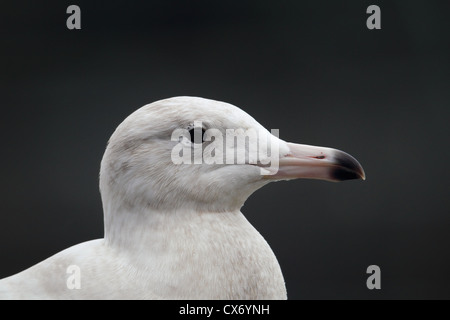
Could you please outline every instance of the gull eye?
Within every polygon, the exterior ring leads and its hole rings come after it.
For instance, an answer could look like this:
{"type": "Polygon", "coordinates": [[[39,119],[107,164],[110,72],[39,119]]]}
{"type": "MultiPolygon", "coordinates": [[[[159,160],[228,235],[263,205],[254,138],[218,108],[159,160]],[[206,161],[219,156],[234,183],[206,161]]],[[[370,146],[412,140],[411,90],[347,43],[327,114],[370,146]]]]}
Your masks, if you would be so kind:
{"type": "Polygon", "coordinates": [[[194,127],[189,130],[190,137],[190,141],[195,144],[202,144],[204,141],[204,135],[206,131],[204,128],[198,127],[194,127]]]}

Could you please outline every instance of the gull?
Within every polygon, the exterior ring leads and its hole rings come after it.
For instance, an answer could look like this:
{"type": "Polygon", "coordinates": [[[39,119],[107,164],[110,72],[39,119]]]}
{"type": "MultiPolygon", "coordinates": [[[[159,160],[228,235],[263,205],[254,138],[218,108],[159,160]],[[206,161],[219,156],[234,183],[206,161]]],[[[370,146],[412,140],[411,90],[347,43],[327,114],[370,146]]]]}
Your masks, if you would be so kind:
{"type": "Polygon", "coordinates": [[[248,197],[259,188],[273,181],[303,178],[339,181],[354,179],[365,179],[365,173],[358,161],[345,152],[334,149],[285,142],[259,124],[256,120],[239,108],[227,103],[196,97],[174,97],[146,105],[131,114],[118,126],[108,142],[100,167],[100,190],[104,214],[104,238],[85,242],[68,248],[17,274],[0,280],[0,299],[287,299],[285,283],[279,263],[267,242],[241,213],[241,208],[248,197]],[[256,140],[240,145],[226,144],[221,151],[218,143],[214,152],[204,155],[204,161],[181,162],[173,156],[205,149],[215,141],[219,141],[218,134],[232,131],[241,134],[253,130],[258,133],[256,140]],[[269,157],[268,147],[261,147],[260,157],[256,161],[250,152],[255,143],[262,146],[270,145],[272,149],[269,157]],[[241,152],[246,158],[236,163],[234,155],[241,152]],[[205,133],[214,128],[215,140],[205,133]],[[225,157],[232,152],[234,157],[225,157]],[[185,133],[178,136],[174,132],[185,133]]]}

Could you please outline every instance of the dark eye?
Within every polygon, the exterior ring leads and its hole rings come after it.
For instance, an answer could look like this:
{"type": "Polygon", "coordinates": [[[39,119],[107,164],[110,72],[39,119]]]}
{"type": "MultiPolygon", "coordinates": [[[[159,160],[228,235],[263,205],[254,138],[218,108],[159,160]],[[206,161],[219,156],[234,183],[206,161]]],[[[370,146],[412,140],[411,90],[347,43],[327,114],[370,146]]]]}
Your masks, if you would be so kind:
{"type": "Polygon", "coordinates": [[[205,129],[198,127],[194,127],[189,130],[190,138],[191,143],[200,144],[204,142],[204,137],[205,129]]]}

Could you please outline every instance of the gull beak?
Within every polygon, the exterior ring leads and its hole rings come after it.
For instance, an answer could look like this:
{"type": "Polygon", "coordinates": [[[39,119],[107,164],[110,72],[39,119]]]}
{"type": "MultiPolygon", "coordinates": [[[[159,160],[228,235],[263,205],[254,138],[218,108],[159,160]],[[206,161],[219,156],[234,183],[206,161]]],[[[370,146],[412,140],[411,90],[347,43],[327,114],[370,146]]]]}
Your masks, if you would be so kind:
{"type": "Polygon", "coordinates": [[[288,153],[280,157],[278,166],[278,170],[275,174],[264,176],[268,179],[279,180],[286,180],[299,178],[316,179],[331,181],[341,181],[355,179],[360,179],[365,180],[365,174],[363,169],[359,162],[352,156],[342,151],[336,149],[306,145],[290,143],[286,143],[289,149],[288,153]]]}

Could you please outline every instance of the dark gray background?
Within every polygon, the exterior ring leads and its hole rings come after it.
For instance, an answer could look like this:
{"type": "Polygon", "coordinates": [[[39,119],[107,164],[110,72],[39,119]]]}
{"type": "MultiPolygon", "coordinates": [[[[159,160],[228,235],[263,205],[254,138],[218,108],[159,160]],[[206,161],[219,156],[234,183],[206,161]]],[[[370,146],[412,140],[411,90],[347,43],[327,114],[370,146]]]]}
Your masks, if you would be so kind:
{"type": "Polygon", "coordinates": [[[129,114],[141,106],[159,99],[181,95],[193,95],[225,101],[241,107],[269,129],[278,128],[283,140],[339,148],[355,156],[365,168],[368,180],[337,183],[302,180],[274,183],[256,192],[246,203],[243,212],[271,245],[281,264],[290,299],[450,298],[450,215],[449,186],[450,44],[449,1],[190,1],[162,1],[110,1],[103,5],[98,1],[19,1],[2,3],[0,14],[1,48],[0,52],[1,128],[2,144],[0,162],[0,278],[16,273],[71,245],[103,236],[102,210],[98,186],[99,165],[107,140],[117,125],[129,114]],[[66,7],[74,3],[82,8],[82,31],[69,31],[66,27],[66,7]],[[366,267],[372,264],[380,265],[382,273],[382,289],[371,291],[366,288],[366,267]],[[371,4],[380,5],[382,14],[382,29],[371,31],[366,28],[366,8],[371,4]]]}

